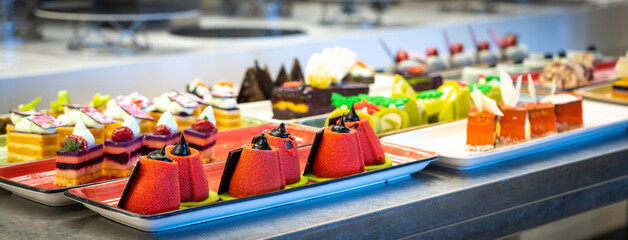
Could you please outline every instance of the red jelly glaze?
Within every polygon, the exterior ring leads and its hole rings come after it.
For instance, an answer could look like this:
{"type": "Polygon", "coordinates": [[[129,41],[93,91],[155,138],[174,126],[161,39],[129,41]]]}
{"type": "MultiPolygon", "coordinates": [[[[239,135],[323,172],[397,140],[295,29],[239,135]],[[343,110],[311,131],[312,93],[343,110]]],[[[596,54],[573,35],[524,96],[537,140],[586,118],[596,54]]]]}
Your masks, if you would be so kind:
{"type": "Polygon", "coordinates": [[[285,184],[290,184],[295,183],[299,181],[301,177],[300,162],[299,164],[298,152],[297,150],[298,144],[294,137],[290,135],[286,138],[282,138],[273,136],[265,132],[265,136],[270,146],[278,148],[279,154],[279,158],[282,165],[285,180],[285,184]],[[288,143],[287,142],[291,142],[292,148],[287,150],[288,143]]]}
{"type": "Polygon", "coordinates": [[[359,173],[364,171],[364,159],[362,156],[358,134],[354,129],[351,129],[349,133],[337,133],[332,131],[330,127],[326,127],[324,131],[313,165],[312,172],[316,177],[331,178],[337,178],[359,173]]]}
{"type": "Polygon", "coordinates": [[[583,126],[582,100],[582,97],[578,95],[572,94],[571,95],[575,96],[579,99],[576,101],[563,104],[556,104],[555,107],[556,119],[558,130],[561,131],[569,130],[583,126]]]}
{"type": "Polygon", "coordinates": [[[363,119],[361,118],[359,122],[346,122],[347,126],[355,129],[357,124],[357,131],[358,137],[360,144],[362,155],[365,165],[377,165],[385,163],[385,153],[383,147],[371,125],[368,119],[363,119]]]}
{"type": "Polygon", "coordinates": [[[198,202],[207,199],[209,195],[209,189],[208,182],[204,173],[201,159],[199,153],[196,149],[190,148],[191,155],[187,156],[177,156],[170,153],[173,147],[173,145],[165,148],[166,155],[178,164],[178,171],[181,200],[183,202],[198,202]]]}
{"type": "Polygon", "coordinates": [[[128,192],[128,197],[125,208],[129,211],[141,214],[155,214],[179,209],[180,203],[180,190],[178,182],[178,168],[177,163],[152,160],[144,156],[141,160],[141,166],[135,174],[135,183],[128,192]]]}
{"type": "Polygon", "coordinates": [[[529,113],[530,128],[532,137],[541,137],[552,133],[556,133],[557,129],[556,122],[556,117],[554,104],[550,103],[526,103],[529,113]]]}
{"type": "Polygon", "coordinates": [[[517,142],[521,142],[526,140],[526,131],[525,126],[527,115],[527,110],[526,106],[522,103],[517,104],[515,107],[506,106],[503,102],[500,102],[499,105],[504,115],[500,118],[500,123],[501,127],[500,132],[500,137],[510,139],[513,143],[517,142]]]}
{"type": "Polygon", "coordinates": [[[228,192],[232,197],[241,198],[265,193],[280,190],[285,188],[285,179],[283,174],[283,170],[279,156],[279,152],[277,149],[269,150],[257,150],[252,148],[253,144],[246,144],[243,148],[240,158],[234,170],[230,183],[228,192]]]}

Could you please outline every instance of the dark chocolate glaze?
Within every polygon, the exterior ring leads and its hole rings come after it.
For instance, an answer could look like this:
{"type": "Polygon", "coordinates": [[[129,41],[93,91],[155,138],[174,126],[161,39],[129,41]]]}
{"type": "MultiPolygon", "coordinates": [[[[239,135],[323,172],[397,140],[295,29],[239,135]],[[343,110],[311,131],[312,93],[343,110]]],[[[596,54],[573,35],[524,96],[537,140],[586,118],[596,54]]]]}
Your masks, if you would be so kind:
{"type": "Polygon", "coordinates": [[[349,122],[358,122],[360,121],[359,116],[356,112],[354,107],[352,104],[349,114],[344,117],[344,121],[349,122]]]}
{"type": "Polygon", "coordinates": [[[255,138],[257,139],[253,146],[252,145],[252,149],[259,150],[272,150],[272,149],[268,143],[266,137],[262,135],[260,136],[256,136],[255,138]]]}
{"type": "Polygon", "coordinates": [[[148,159],[161,161],[168,162],[173,162],[165,153],[165,145],[161,150],[155,151],[150,152],[147,157],[148,159]]]}
{"type": "Polygon", "coordinates": [[[286,138],[290,136],[290,133],[287,132],[285,128],[285,123],[282,122],[277,128],[273,129],[268,134],[275,137],[286,138]]]}
{"type": "Polygon", "coordinates": [[[336,125],[331,126],[331,131],[339,133],[349,133],[350,131],[350,129],[345,125],[344,120],[345,116],[341,117],[336,125]]]}
{"type": "Polygon", "coordinates": [[[188,146],[183,134],[182,134],[180,138],[180,140],[172,149],[170,153],[176,156],[189,156],[191,153],[190,149],[188,146]]]}

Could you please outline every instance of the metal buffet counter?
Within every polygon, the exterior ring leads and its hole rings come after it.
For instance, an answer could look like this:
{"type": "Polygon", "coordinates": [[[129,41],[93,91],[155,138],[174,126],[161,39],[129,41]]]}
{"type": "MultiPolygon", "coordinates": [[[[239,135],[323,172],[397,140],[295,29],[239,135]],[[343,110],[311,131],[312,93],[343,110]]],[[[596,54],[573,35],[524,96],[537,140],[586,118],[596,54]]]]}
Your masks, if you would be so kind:
{"type": "Polygon", "coordinates": [[[81,239],[90,238],[218,238],[243,239],[276,237],[317,239],[326,238],[350,239],[415,237],[434,239],[470,236],[476,238],[495,238],[509,235],[547,223],[628,199],[628,134],[624,132],[604,139],[592,139],[585,144],[575,145],[558,151],[542,153],[469,172],[458,172],[432,165],[408,178],[321,198],[216,221],[163,232],[151,233],[138,231],[106,219],[78,204],[65,207],[48,207],[22,198],[0,189],[0,238],[14,239],[47,238],[81,239]]]}

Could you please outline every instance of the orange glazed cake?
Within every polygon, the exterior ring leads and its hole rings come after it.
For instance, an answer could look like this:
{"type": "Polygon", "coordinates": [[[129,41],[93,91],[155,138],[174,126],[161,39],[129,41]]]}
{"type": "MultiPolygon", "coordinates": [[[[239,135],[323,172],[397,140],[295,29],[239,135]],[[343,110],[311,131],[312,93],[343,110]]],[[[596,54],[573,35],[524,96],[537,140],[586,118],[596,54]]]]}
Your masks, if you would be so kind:
{"type": "Polygon", "coordinates": [[[525,104],[519,102],[519,97],[522,77],[520,75],[517,80],[516,89],[513,85],[510,75],[503,71],[502,70],[500,77],[500,89],[503,101],[499,103],[499,107],[504,115],[500,118],[499,127],[498,142],[505,145],[518,143],[526,141],[528,136],[526,127],[527,117],[527,109],[525,104]]]}
{"type": "Polygon", "coordinates": [[[468,115],[467,126],[466,147],[464,148],[468,151],[488,151],[495,148],[497,132],[498,118],[499,117],[503,116],[503,114],[493,100],[485,96],[474,85],[474,89],[471,95],[476,107],[472,108],[468,115]]]}
{"type": "Polygon", "coordinates": [[[79,120],[76,125],[72,134],[67,136],[63,144],[62,148],[57,151],[56,166],[56,176],[54,184],[58,186],[62,186],[66,187],[79,185],[91,182],[101,177],[101,173],[103,157],[103,145],[94,143],[94,138],[84,124],[79,120]]]}
{"type": "Polygon", "coordinates": [[[546,103],[553,103],[555,107],[556,121],[556,126],[558,131],[560,132],[582,127],[583,125],[582,97],[578,95],[570,93],[562,93],[549,96],[542,99],[541,102],[546,103]]]}
{"type": "Polygon", "coordinates": [[[535,103],[526,103],[529,113],[529,119],[530,125],[531,137],[542,137],[550,135],[557,133],[556,118],[555,112],[555,108],[553,103],[543,103],[539,102],[535,103]]]}
{"type": "Polygon", "coordinates": [[[39,115],[37,116],[30,116],[22,118],[15,126],[15,129],[7,134],[7,162],[12,163],[55,157],[56,151],[59,147],[58,136],[55,129],[62,124],[50,115],[39,115]]]}

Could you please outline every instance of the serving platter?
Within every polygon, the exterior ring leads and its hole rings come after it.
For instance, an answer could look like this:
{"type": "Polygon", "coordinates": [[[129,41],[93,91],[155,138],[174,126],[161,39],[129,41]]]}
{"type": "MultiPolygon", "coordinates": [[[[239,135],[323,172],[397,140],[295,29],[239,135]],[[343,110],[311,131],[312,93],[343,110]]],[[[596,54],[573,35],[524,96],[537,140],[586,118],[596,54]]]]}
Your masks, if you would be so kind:
{"type": "MultiPolygon", "coordinates": [[[[199,223],[213,221],[234,216],[325,196],[368,186],[408,176],[425,168],[429,163],[438,159],[438,155],[430,152],[388,143],[383,143],[386,155],[392,159],[393,165],[388,167],[322,182],[314,183],[250,197],[226,201],[221,201],[209,204],[152,215],[141,215],[118,208],[117,204],[128,179],[121,180],[90,186],[71,189],[64,193],[67,197],[84,205],[102,216],[122,224],[144,231],[161,231],[199,223]]],[[[204,170],[212,191],[217,191],[225,162],[217,162],[204,165],[204,170]]],[[[302,170],[305,166],[311,146],[299,147],[299,157],[302,170]]]]}
{"type": "MultiPolygon", "coordinates": [[[[63,191],[70,189],[100,183],[116,179],[114,178],[100,178],[90,183],[72,187],[62,187],[54,186],[56,158],[49,158],[49,159],[30,161],[26,162],[0,166],[0,187],[8,190],[19,196],[50,206],[61,206],[76,203],[63,196],[63,191]]],[[[251,136],[257,135],[266,129],[271,129],[277,127],[277,124],[264,124],[254,126],[228,130],[219,131],[217,135],[217,140],[214,151],[217,161],[224,161],[231,150],[238,148],[250,142],[251,136]]],[[[294,136],[300,146],[312,145],[317,129],[306,127],[302,127],[290,125],[286,125],[286,130],[294,136]]]]}
{"type": "Polygon", "coordinates": [[[603,84],[592,86],[586,87],[579,89],[575,90],[574,92],[582,96],[583,98],[617,104],[628,105],[628,96],[612,96],[613,84],[608,82],[607,84],[603,84]]]}
{"type": "Polygon", "coordinates": [[[628,126],[628,107],[600,102],[583,100],[583,116],[584,126],[581,128],[541,138],[533,139],[527,142],[506,146],[499,146],[493,150],[485,152],[479,152],[465,151],[466,139],[466,128],[467,120],[462,120],[414,131],[399,134],[382,138],[383,142],[394,143],[435,152],[442,156],[435,164],[460,170],[469,170],[541,152],[548,151],[581,142],[590,141],[595,138],[600,138],[616,134],[625,134],[628,126]]]}

